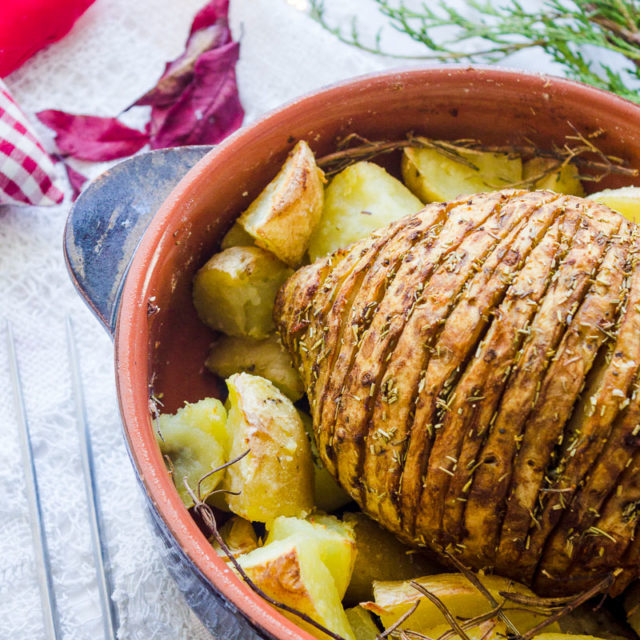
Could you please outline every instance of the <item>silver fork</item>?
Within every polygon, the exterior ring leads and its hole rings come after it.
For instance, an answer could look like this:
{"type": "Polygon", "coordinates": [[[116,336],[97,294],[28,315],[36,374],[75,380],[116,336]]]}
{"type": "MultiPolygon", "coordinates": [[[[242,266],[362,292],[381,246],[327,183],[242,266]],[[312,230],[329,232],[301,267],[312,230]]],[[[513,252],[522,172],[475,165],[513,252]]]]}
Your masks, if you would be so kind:
{"type": "MultiPolygon", "coordinates": [[[[21,380],[14,337],[11,326],[9,322],[6,323],[10,372],[18,418],[19,433],[25,478],[25,483],[43,614],[45,633],[48,640],[62,640],[59,612],[56,601],[49,552],[43,522],[42,511],[24,393],[21,380]]],[[[72,320],[67,317],[66,332],[69,355],[77,425],[80,440],[83,477],[89,512],[90,529],[105,640],[115,640],[117,619],[115,608],[111,598],[112,588],[110,577],[108,551],[105,541],[103,521],[96,486],[95,468],[85,402],[81,380],[79,360],[73,332],[72,320]]]]}
{"type": "Polygon", "coordinates": [[[25,473],[25,486],[30,519],[38,580],[41,598],[45,631],[46,637],[50,640],[61,640],[60,620],[53,587],[50,559],[44,528],[40,498],[25,402],[17,359],[15,342],[11,326],[8,321],[6,326],[11,380],[16,404],[22,460],[25,473]]]}

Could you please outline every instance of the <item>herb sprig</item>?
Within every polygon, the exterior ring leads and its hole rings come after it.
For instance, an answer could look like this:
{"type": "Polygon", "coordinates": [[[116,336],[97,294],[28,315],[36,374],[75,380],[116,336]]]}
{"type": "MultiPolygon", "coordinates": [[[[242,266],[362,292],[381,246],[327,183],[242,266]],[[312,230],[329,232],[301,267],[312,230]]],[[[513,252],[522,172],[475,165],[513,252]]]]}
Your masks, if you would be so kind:
{"type": "Polygon", "coordinates": [[[521,50],[539,47],[563,68],[568,77],[613,92],[640,104],[640,0],[543,0],[539,9],[529,9],[517,0],[507,0],[499,5],[487,0],[465,0],[471,14],[462,13],[443,0],[436,2],[423,2],[415,9],[402,0],[370,0],[393,28],[430,50],[427,54],[409,54],[384,50],[381,30],[369,44],[363,40],[356,18],[352,18],[349,27],[330,24],[325,7],[325,0],[311,0],[311,14],[322,26],[344,42],[373,53],[398,58],[453,62],[496,63],[521,50]],[[622,55],[621,64],[614,66],[594,59],[591,54],[599,50],[622,55]],[[444,41],[439,35],[453,30],[454,34],[444,41]],[[468,49],[468,42],[474,40],[479,46],[474,50],[468,49]]]}

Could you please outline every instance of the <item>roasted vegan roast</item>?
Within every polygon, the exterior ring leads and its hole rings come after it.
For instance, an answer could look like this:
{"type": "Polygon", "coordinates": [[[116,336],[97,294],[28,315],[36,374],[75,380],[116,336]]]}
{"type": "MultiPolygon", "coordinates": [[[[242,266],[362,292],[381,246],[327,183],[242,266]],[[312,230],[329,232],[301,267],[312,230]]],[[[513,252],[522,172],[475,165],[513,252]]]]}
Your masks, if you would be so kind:
{"type": "Polygon", "coordinates": [[[640,504],[640,276],[638,227],[604,206],[584,199],[545,191],[530,192],[511,190],[476,195],[448,203],[436,203],[296,272],[280,290],[275,309],[276,325],[302,376],[311,407],[317,445],[326,466],[365,511],[404,540],[453,555],[476,569],[488,569],[529,584],[543,594],[576,593],[612,574],[617,576],[616,592],[639,574],[640,538],[635,538],[640,504]]]}

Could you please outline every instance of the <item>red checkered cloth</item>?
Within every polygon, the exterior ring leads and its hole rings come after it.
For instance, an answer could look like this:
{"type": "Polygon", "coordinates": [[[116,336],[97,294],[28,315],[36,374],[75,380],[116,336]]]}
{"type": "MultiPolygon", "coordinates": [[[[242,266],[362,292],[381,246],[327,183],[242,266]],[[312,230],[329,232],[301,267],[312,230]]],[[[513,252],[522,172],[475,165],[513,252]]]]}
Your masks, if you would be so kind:
{"type": "Polygon", "coordinates": [[[63,199],[63,193],[54,184],[54,169],[53,162],[36,137],[26,117],[13,99],[4,83],[0,79],[0,204],[51,205],[60,203],[63,199]]]}

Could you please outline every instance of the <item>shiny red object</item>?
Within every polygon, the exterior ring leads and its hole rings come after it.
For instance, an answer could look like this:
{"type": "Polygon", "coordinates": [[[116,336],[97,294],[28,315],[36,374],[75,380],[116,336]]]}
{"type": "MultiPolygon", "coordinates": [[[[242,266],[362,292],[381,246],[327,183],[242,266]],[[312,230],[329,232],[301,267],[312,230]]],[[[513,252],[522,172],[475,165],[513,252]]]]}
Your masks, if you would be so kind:
{"type": "Polygon", "coordinates": [[[0,77],[4,77],[19,67],[29,58],[42,48],[60,39],[67,34],[75,22],[95,0],[1,0],[0,5],[0,77]]]}

